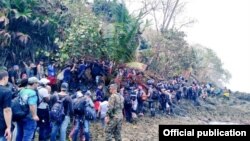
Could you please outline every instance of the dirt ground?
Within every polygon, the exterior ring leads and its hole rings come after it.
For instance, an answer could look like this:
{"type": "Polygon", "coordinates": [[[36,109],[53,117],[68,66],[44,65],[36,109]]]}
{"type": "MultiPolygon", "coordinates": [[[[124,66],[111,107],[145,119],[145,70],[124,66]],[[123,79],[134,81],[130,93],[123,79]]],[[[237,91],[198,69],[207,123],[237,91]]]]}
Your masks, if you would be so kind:
{"type": "MultiPolygon", "coordinates": [[[[200,106],[194,106],[192,101],[183,99],[179,104],[175,105],[174,106],[172,115],[167,115],[158,113],[155,117],[150,117],[148,112],[144,117],[138,118],[138,122],[135,124],[131,124],[124,121],[122,128],[122,141],[158,141],[158,126],[161,124],[167,125],[172,124],[186,125],[191,124],[191,125],[196,124],[222,124],[220,123],[227,124],[246,124],[250,125],[250,94],[235,93],[230,96],[230,99],[225,99],[223,96],[209,97],[206,101],[200,100],[200,106]]],[[[104,129],[102,129],[100,121],[95,122],[91,124],[91,133],[92,141],[104,141],[104,129]]]]}
{"type": "MultiPolygon", "coordinates": [[[[177,105],[175,105],[174,114],[170,115],[157,114],[157,117],[151,117],[148,115],[143,116],[145,117],[140,117],[136,124],[131,124],[124,121],[122,128],[122,141],[158,141],[158,126],[161,124],[211,124],[221,122],[224,124],[250,124],[250,95],[236,94],[231,96],[229,100],[222,97],[223,96],[215,97],[210,97],[205,101],[200,101],[200,106],[194,106],[191,101],[187,100],[183,100],[177,105]]],[[[91,125],[92,137],[92,141],[104,141],[104,131],[101,127],[101,123],[94,123],[91,125]]]]}

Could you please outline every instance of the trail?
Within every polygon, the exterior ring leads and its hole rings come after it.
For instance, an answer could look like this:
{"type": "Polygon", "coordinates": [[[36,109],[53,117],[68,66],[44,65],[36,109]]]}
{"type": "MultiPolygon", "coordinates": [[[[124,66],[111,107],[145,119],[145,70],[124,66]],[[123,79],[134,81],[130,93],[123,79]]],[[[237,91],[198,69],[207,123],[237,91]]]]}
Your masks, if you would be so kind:
{"type": "MultiPolygon", "coordinates": [[[[158,113],[156,117],[151,117],[147,114],[145,117],[141,117],[136,124],[131,124],[124,121],[123,123],[122,136],[123,141],[158,141],[158,125],[163,124],[189,124],[187,125],[194,124],[220,124],[218,125],[225,124],[250,124],[250,94],[245,94],[235,93],[231,95],[229,100],[225,99],[221,96],[214,97],[210,97],[205,101],[200,101],[201,106],[193,106],[192,102],[188,100],[182,100],[180,104],[176,105],[174,109],[175,113],[169,116],[164,115],[158,113]]],[[[92,140],[97,141],[104,141],[104,130],[101,128],[100,123],[93,123],[91,127],[92,135],[92,140]]]]}

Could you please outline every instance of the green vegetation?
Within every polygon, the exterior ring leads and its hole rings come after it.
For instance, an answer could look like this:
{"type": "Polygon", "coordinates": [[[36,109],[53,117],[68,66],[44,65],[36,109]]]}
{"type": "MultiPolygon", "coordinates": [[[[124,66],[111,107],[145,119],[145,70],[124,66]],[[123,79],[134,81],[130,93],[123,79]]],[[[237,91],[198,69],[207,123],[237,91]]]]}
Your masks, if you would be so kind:
{"type": "Polygon", "coordinates": [[[15,63],[20,64],[20,60],[33,60],[33,62],[37,58],[48,56],[48,52],[57,52],[57,46],[54,42],[55,37],[61,38],[64,27],[67,23],[64,23],[68,20],[65,20],[67,8],[58,1],[54,1],[54,3],[49,3],[44,0],[4,0],[0,2],[0,53],[1,63],[7,65],[15,63]]]}
{"type": "Polygon", "coordinates": [[[124,3],[120,3],[115,0],[94,0],[94,4],[83,1],[77,0],[1,0],[0,3],[0,63],[7,66],[15,64],[21,64],[21,61],[31,60],[34,62],[42,58],[46,60],[55,59],[63,64],[68,60],[72,58],[79,58],[87,56],[110,59],[120,63],[125,63],[131,61],[140,61],[148,65],[148,69],[158,73],[165,77],[182,74],[184,72],[189,72],[200,81],[210,81],[220,85],[230,79],[230,75],[227,70],[223,70],[223,64],[216,54],[211,50],[199,45],[190,46],[185,39],[185,33],[177,29],[173,26],[157,32],[149,27],[147,22],[143,24],[143,18],[146,12],[141,10],[138,15],[130,15],[124,3]]]}

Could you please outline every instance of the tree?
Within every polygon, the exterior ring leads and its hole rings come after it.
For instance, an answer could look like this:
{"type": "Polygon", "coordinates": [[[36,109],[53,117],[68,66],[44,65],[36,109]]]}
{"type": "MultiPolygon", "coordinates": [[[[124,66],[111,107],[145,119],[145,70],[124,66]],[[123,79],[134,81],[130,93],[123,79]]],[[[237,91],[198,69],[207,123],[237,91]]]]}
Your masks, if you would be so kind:
{"type": "Polygon", "coordinates": [[[205,82],[208,81],[213,83],[219,86],[222,86],[230,80],[231,76],[231,75],[227,70],[223,68],[223,63],[214,51],[201,45],[197,44],[191,46],[194,52],[194,62],[192,66],[192,72],[201,82],[205,82]]]}
{"type": "Polygon", "coordinates": [[[67,15],[64,15],[67,11],[63,5],[57,0],[52,3],[42,0],[5,0],[0,2],[0,8],[1,6],[0,15],[0,56],[2,65],[10,65],[14,63],[17,64],[21,64],[21,61],[30,60],[35,61],[36,57],[48,56],[49,52],[56,52],[57,47],[54,43],[55,36],[61,36],[63,32],[63,27],[67,21],[67,15]]]}
{"type": "Polygon", "coordinates": [[[173,29],[175,29],[182,30],[180,29],[191,24],[195,23],[195,20],[191,18],[185,18],[181,17],[185,9],[186,4],[187,3],[182,1],[176,0],[140,0],[142,6],[143,7],[139,10],[142,11],[144,15],[143,17],[145,17],[153,19],[153,25],[154,25],[157,32],[162,34],[163,33],[168,30],[173,29]]]}
{"type": "Polygon", "coordinates": [[[135,59],[135,53],[137,49],[139,46],[140,27],[142,18],[142,14],[139,14],[136,18],[131,15],[130,15],[123,1],[121,4],[114,1],[96,0],[93,9],[96,15],[102,17],[104,25],[102,29],[104,31],[103,34],[103,38],[105,42],[106,46],[106,48],[108,51],[108,55],[111,59],[122,62],[127,62],[132,60],[135,59]]]}
{"type": "Polygon", "coordinates": [[[127,62],[135,59],[135,54],[136,50],[139,46],[139,30],[141,22],[140,14],[138,17],[134,17],[129,14],[127,9],[123,3],[119,3],[115,1],[95,0],[93,5],[86,6],[84,3],[75,1],[66,3],[69,8],[69,10],[72,14],[72,24],[67,30],[66,40],[57,42],[60,47],[60,60],[64,61],[70,58],[84,56],[90,54],[96,58],[106,58],[111,59],[118,62],[127,62]]]}

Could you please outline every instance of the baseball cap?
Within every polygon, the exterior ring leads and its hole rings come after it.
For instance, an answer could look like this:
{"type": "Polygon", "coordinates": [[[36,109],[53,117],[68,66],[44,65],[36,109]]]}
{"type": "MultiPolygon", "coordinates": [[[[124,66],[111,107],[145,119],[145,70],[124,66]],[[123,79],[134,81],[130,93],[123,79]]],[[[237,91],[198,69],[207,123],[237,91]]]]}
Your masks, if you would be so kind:
{"type": "Polygon", "coordinates": [[[67,91],[69,86],[68,83],[64,82],[63,84],[62,82],[61,89],[62,90],[66,90],[67,91]]]}
{"type": "Polygon", "coordinates": [[[77,99],[78,98],[83,97],[83,96],[82,92],[78,91],[76,94],[77,99]]]}
{"type": "Polygon", "coordinates": [[[18,65],[14,65],[13,68],[15,69],[19,69],[19,66],[18,65]]]}
{"type": "Polygon", "coordinates": [[[111,87],[117,89],[118,88],[117,84],[112,84],[108,87],[111,88],[111,87]]]}
{"type": "Polygon", "coordinates": [[[41,84],[47,85],[47,84],[51,81],[45,78],[43,78],[38,82],[41,84]]]}
{"type": "Polygon", "coordinates": [[[28,80],[28,84],[30,84],[39,83],[39,82],[38,78],[34,77],[30,77],[28,80]]]}

